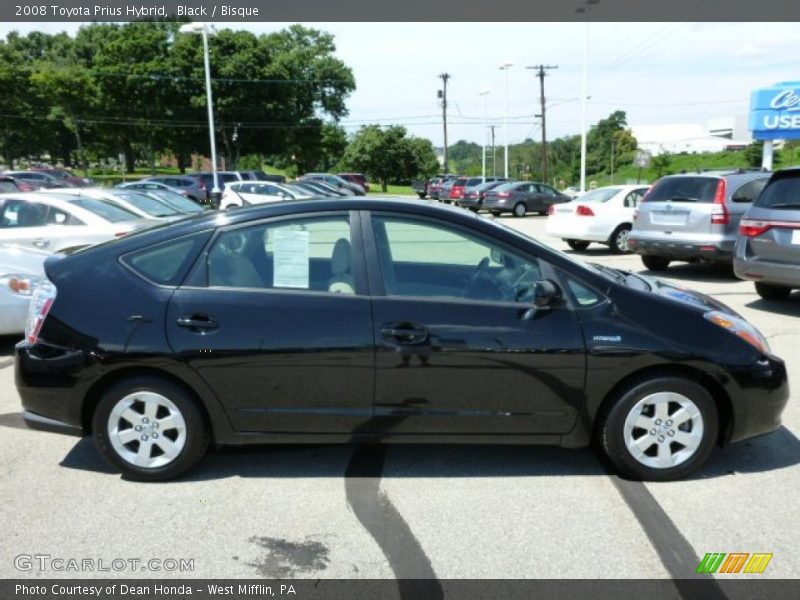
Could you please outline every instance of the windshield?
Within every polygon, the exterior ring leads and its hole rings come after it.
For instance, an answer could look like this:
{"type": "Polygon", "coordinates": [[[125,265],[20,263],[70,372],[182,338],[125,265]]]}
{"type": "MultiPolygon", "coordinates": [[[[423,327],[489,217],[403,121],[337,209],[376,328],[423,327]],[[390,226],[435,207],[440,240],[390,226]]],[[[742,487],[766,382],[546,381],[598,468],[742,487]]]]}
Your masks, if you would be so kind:
{"type": "Polygon", "coordinates": [[[163,202],[167,203],[171,207],[183,213],[190,214],[194,214],[204,212],[204,208],[195,202],[177,193],[165,190],[152,190],[147,193],[156,197],[163,202]]]}
{"type": "Polygon", "coordinates": [[[69,200],[70,203],[94,214],[112,223],[135,220],[140,218],[138,215],[110,201],[84,197],[79,197],[69,200]]]}
{"type": "Polygon", "coordinates": [[[607,188],[602,188],[591,191],[577,198],[577,201],[582,202],[595,202],[602,203],[606,202],[616,195],[621,189],[616,187],[605,187],[607,188]]]}
{"type": "Polygon", "coordinates": [[[663,178],[653,186],[650,192],[644,198],[644,202],[684,201],[689,202],[713,203],[720,179],[715,177],[701,176],[677,176],[663,178]]]}
{"type": "Polygon", "coordinates": [[[147,195],[133,192],[116,192],[114,196],[129,203],[140,210],[154,217],[162,217],[173,216],[179,214],[177,210],[166,204],[147,195]]]}

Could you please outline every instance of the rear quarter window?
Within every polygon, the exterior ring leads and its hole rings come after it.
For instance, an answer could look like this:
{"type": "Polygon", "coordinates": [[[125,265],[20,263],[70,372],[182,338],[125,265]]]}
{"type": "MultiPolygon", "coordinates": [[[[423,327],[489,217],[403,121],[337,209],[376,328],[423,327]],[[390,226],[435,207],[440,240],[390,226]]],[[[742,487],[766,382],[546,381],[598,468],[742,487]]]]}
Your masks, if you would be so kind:
{"type": "Polygon", "coordinates": [[[211,234],[211,231],[205,231],[200,233],[165,242],[129,253],[121,257],[121,262],[142,277],[155,284],[167,286],[176,286],[180,283],[189,267],[194,261],[197,255],[211,234]]]}

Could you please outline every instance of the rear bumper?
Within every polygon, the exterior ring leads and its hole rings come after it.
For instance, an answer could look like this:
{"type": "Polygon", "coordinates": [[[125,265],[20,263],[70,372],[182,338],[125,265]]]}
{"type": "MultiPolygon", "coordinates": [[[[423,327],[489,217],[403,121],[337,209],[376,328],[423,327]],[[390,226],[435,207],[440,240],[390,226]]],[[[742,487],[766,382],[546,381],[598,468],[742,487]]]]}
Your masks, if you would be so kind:
{"type": "Polygon", "coordinates": [[[664,240],[654,240],[640,237],[633,231],[628,238],[628,244],[631,251],[641,255],[651,255],[668,257],[673,259],[690,261],[697,260],[706,260],[730,262],[733,257],[734,241],[724,241],[702,242],[676,239],[664,240]]]}
{"type": "Polygon", "coordinates": [[[10,293],[0,292],[0,335],[16,334],[20,334],[24,331],[27,314],[30,301],[30,297],[18,297],[14,296],[10,293]]]}
{"type": "Polygon", "coordinates": [[[737,252],[733,261],[734,273],[740,279],[779,285],[795,288],[800,288],[800,264],[794,264],[778,263],[750,258],[741,257],[742,252],[737,245],[737,252]]]}
{"type": "Polygon", "coordinates": [[[608,242],[613,230],[609,231],[607,227],[601,225],[594,222],[592,218],[586,217],[560,217],[557,215],[552,215],[548,217],[545,230],[548,235],[565,240],[572,239],[583,241],[602,242],[608,242]]]}

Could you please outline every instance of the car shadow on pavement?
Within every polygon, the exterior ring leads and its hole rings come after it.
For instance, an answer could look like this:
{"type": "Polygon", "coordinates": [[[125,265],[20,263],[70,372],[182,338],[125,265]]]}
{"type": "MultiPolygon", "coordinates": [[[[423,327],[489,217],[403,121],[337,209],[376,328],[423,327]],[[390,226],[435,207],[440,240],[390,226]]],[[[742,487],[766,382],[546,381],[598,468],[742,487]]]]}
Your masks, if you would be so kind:
{"type": "MultiPolygon", "coordinates": [[[[380,476],[388,478],[442,478],[569,476],[604,476],[609,472],[590,448],[575,450],[549,446],[504,445],[394,444],[389,446],[386,460],[380,476]]],[[[379,452],[378,447],[367,445],[319,445],[277,445],[230,447],[211,450],[197,466],[180,481],[206,481],[236,477],[271,478],[326,478],[345,477],[352,457],[358,448],[379,452]]],[[[720,477],[738,473],[751,473],[778,470],[800,464],[800,441],[784,426],[772,434],[733,444],[716,450],[706,467],[692,477],[698,479],[720,477]]],[[[115,474],[96,450],[91,438],[83,438],[69,451],[60,464],[67,468],[115,474]]]]}
{"type": "Polygon", "coordinates": [[[669,267],[665,270],[655,271],[644,269],[638,272],[647,276],[675,280],[710,283],[728,283],[733,284],[742,282],[733,273],[732,267],[711,264],[697,263],[678,263],[669,267]]]}
{"type": "Polygon", "coordinates": [[[750,308],[765,312],[787,316],[800,317],[800,293],[793,293],[787,300],[775,301],[770,301],[762,299],[757,299],[744,305],[750,308]]]}
{"type": "Polygon", "coordinates": [[[0,335],[0,360],[7,358],[13,357],[15,345],[23,338],[19,335],[0,335]]]}

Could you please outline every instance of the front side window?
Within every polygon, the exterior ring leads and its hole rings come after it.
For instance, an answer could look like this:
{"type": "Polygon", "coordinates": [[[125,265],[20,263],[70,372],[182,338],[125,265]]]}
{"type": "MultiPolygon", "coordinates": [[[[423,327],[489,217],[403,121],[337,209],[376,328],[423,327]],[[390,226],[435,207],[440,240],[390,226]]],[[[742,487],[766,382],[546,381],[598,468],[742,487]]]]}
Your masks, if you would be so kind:
{"type": "Polygon", "coordinates": [[[538,261],[532,257],[523,257],[479,236],[442,224],[389,217],[375,217],[373,221],[379,260],[387,295],[400,296],[462,298],[475,300],[530,303],[532,297],[533,283],[542,278],[538,261]]]}
{"type": "Polygon", "coordinates": [[[336,293],[355,294],[356,289],[353,272],[353,254],[348,216],[286,220],[227,231],[220,234],[207,256],[208,285],[216,287],[301,290],[336,293]]]}

